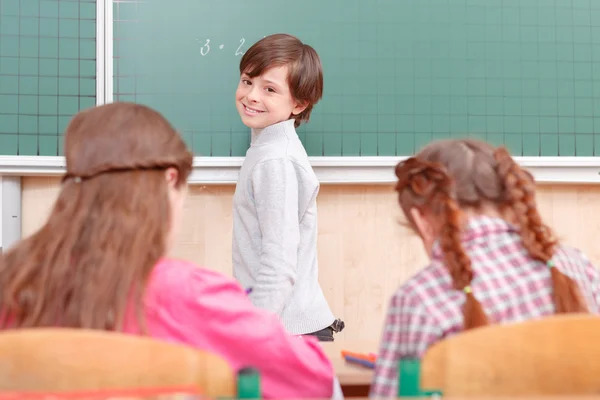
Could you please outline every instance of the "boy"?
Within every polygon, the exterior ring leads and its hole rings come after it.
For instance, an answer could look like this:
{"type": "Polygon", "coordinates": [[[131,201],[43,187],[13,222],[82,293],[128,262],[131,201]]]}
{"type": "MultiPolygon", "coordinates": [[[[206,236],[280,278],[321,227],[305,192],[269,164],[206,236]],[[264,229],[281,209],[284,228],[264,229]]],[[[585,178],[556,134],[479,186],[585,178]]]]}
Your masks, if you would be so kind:
{"type": "Polygon", "coordinates": [[[241,169],[233,201],[233,275],[248,291],[254,305],[277,314],[289,332],[296,335],[313,335],[322,341],[333,341],[333,333],[343,330],[343,322],[334,317],[318,283],[317,242],[317,214],[316,199],[319,188],[319,183],[309,163],[307,154],[294,129],[308,120],[313,107],[322,98],[323,76],[320,60],[314,49],[288,34],[276,34],[264,38],[252,46],[243,56],[240,63],[240,80],[236,93],[236,106],[243,123],[251,129],[251,145],[241,169]]]}

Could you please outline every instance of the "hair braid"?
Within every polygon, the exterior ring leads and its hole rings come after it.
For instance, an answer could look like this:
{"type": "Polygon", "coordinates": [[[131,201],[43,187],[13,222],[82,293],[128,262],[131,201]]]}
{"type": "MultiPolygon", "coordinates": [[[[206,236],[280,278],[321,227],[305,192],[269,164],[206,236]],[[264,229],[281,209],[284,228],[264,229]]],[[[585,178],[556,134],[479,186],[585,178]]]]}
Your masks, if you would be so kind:
{"type": "Polygon", "coordinates": [[[456,199],[454,182],[448,175],[440,164],[426,162],[413,157],[396,166],[396,174],[399,179],[396,189],[402,198],[407,188],[416,205],[426,205],[443,220],[440,236],[440,246],[443,252],[445,264],[453,281],[454,289],[465,291],[466,297],[463,309],[464,321],[464,328],[468,329],[480,326],[487,325],[487,318],[481,305],[474,296],[471,291],[470,285],[473,275],[471,260],[465,251],[461,241],[462,227],[462,213],[456,199]]]}
{"type": "Polygon", "coordinates": [[[554,267],[551,260],[555,252],[557,242],[550,228],[543,223],[535,201],[535,185],[533,180],[513,159],[504,147],[500,147],[495,151],[494,156],[497,162],[497,172],[504,184],[504,197],[505,207],[510,209],[514,212],[520,231],[522,241],[530,256],[548,264],[551,274],[554,290],[554,300],[556,313],[587,312],[587,307],[576,283],[570,278],[554,267]]]}

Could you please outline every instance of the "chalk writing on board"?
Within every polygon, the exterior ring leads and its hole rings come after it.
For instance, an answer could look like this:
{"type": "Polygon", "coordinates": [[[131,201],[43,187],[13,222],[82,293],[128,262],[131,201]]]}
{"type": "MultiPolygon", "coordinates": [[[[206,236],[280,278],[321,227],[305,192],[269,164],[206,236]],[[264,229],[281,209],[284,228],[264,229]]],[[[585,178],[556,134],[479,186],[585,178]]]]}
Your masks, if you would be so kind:
{"type": "MultiPolygon", "coordinates": [[[[211,50],[211,39],[195,39],[200,45],[200,53],[203,57],[209,54],[211,50]]],[[[243,47],[246,41],[246,38],[241,38],[237,44],[232,47],[235,48],[234,56],[238,56],[243,55],[244,53],[243,47]]],[[[219,43],[217,47],[219,51],[224,51],[227,47],[225,43],[219,43]]]]}
{"type": "MultiPolygon", "coordinates": [[[[209,53],[210,49],[210,39],[206,39],[206,41],[202,47],[200,48],[200,52],[202,56],[206,56],[209,53]]],[[[198,38],[197,40],[199,41],[198,38]]]]}
{"type": "Polygon", "coordinates": [[[240,44],[237,49],[235,55],[241,55],[245,54],[241,51],[241,49],[245,42],[245,38],[241,38],[240,40],[240,44]]]}

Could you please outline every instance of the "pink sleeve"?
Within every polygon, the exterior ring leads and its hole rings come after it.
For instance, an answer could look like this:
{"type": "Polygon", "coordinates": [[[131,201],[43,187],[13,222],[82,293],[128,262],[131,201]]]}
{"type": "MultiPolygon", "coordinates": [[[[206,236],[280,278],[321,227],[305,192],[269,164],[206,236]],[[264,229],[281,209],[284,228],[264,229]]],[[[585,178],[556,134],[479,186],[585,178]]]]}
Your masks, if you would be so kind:
{"type": "Polygon", "coordinates": [[[198,269],[192,273],[184,294],[186,306],[185,313],[177,313],[185,317],[186,342],[194,344],[196,336],[201,336],[202,348],[207,348],[227,359],[236,370],[245,367],[254,367],[260,371],[263,396],[270,398],[326,398],[332,396],[333,384],[333,369],[330,361],[314,338],[295,337],[288,334],[275,315],[254,307],[241,287],[234,281],[219,274],[204,270],[198,269]]]}

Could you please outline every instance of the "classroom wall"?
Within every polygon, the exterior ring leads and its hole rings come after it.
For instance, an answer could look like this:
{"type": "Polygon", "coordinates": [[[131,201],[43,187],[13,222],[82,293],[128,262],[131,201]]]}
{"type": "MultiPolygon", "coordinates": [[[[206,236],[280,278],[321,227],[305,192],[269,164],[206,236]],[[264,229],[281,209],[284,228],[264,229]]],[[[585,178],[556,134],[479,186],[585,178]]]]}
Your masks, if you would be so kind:
{"type": "MultiPolygon", "coordinates": [[[[399,223],[401,219],[392,186],[350,185],[343,186],[323,185],[318,199],[319,215],[319,245],[320,279],[326,296],[335,314],[345,320],[347,328],[341,336],[350,340],[378,340],[388,300],[396,287],[423,266],[426,259],[419,240],[399,223]]],[[[231,261],[230,257],[232,216],[231,207],[234,186],[191,186],[183,224],[173,255],[188,259],[231,276],[231,261]]],[[[539,187],[538,201],[543,215],[564,241],[579,246],[595,262],[600,266],[600,248],[597,238],[600,231],[600,218],[595,217],[600,204],[600,186],[551,185],[539,187]]],[[[59,178],[37,177],[25,177],[22,181],[22,195],[23,235],[29,235],[42,224],[58,192],[59,178]]]]}

